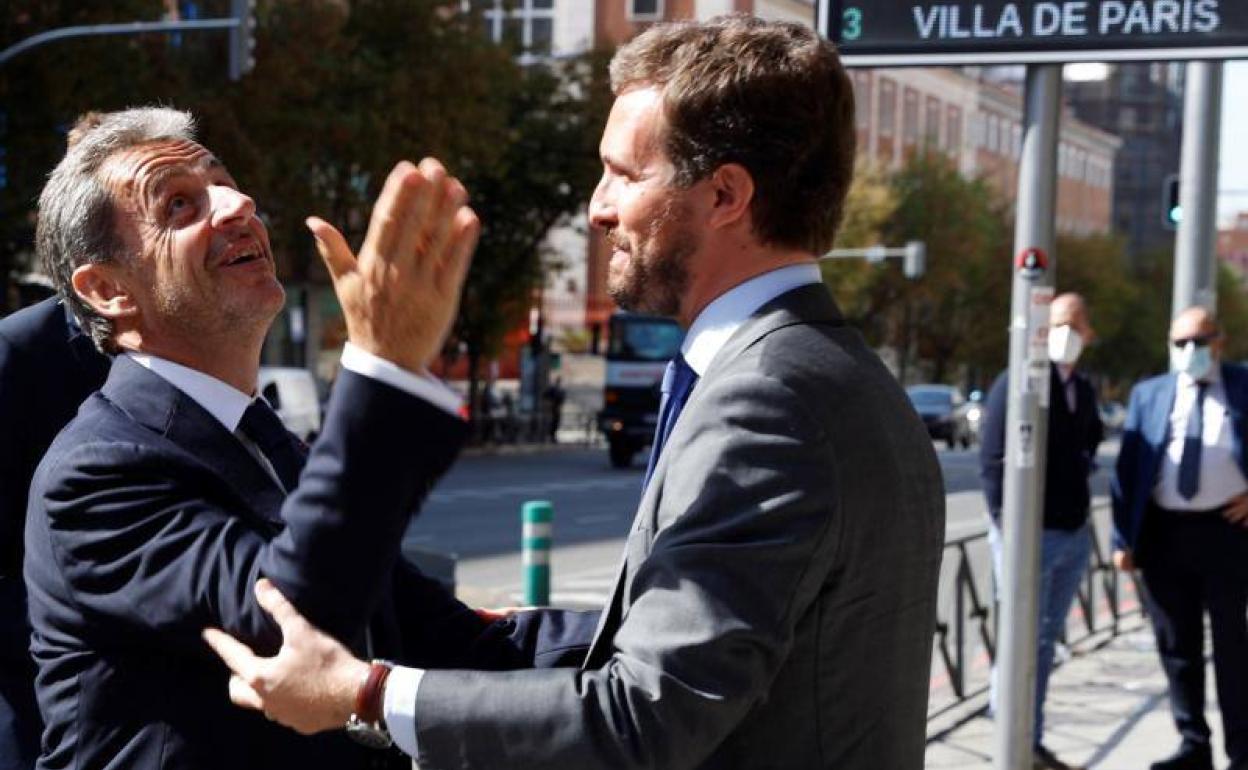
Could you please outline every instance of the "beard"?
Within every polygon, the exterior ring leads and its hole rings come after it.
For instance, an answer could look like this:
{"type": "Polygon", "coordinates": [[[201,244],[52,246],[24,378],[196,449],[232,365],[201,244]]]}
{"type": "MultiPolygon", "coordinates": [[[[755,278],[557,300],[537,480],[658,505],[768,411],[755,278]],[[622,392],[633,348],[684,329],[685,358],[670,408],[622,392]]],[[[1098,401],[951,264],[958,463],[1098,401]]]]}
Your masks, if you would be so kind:
{"type": "Polygon", "coordinates": [[[608,294],[621,309],[671,317],[677,316],[689,282],[687,265],[690,257],[699,247],[700,239],[688,225],[687,208],[673,195],[665,204],[662,213],[652,221],[644,235],[631,244],[616,230],[609,231],[605,237],[613,249],[627,252],[627,265],[618,273],[608,270],[608,294]]]}

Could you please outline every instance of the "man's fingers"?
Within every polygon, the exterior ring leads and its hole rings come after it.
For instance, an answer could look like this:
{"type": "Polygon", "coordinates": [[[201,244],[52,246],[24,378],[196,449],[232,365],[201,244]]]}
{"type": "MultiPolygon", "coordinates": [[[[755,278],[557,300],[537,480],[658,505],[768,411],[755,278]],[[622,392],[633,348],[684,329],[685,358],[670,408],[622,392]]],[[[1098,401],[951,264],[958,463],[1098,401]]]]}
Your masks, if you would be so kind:
{"type": "Polygon", "coordinates": [[[418,256],[426,252],[434,225],[433,219],[441,206],[445,191],[446,172],[440,163],[431,158],[425,158],[420,164],[414,178],[419,185],[403,213],[403,224],[390,258],[408,266],[416,261],[418,256]]]}
{"type": "Polygon", "coordinates": [[[238,675],[251,679],[257,667],[260,659],[256,657],[250,648],[219,629],[207,628],[202,633],[202,637],[223,661],[231,671],[238,675]]]}
{"type": "Polygon", "coordinates": [[[360,252],[362,260],[368,255],[377,255],[387,259],[391,257],[404,223],[405,211],[412,191],[424,181],[414,165],[408,161],[399,161],[391,171],[374,206],[365,240],[360,252]]]}
{"type": "Polygon", "coordinates": [[[453,255],[451,243],[459,212],[464,206],[467,200],[467,192],[461,183],[456,179],[448,177],[445,182],[443,195],[440,208],[431,214],[432,226],[426,250],[420,266],[431,275],[441,268],[453,255]]]}
{"type": "Polygon", "coordinates": [[[335,281],[355,268],[356,261],[344,237],[334,226],[317,217],[308,217],[305,222],[315,239],[317,249],[325,263],[332,277],[335,281]]]}
{"type": "Polygon", "coordinates": [[[273,617],[278,624],[282,631],[284,639],[288,639],[295,633],[300,631],[306,622],[291,603],[284,596],[267,578],[263,578],[256,582],[255,595],[260,606],[273,617]]]}
{"type": "Polygon", "coordinates": [[[237,675],[231,675],[229,682],[229,695],[232,702],[239,706],[258,711],[264,711],[264,702],[261,696],[237,675]]]}
{"type": "Polygon", "coordinates": [[[435,273],[439,291],[445,296],[459,293],[469,268],[480,235],[481,225],[475,213],[470,208],[464,207],[457,212],[450,246],[451,254],[439,272],[435,273]]]}

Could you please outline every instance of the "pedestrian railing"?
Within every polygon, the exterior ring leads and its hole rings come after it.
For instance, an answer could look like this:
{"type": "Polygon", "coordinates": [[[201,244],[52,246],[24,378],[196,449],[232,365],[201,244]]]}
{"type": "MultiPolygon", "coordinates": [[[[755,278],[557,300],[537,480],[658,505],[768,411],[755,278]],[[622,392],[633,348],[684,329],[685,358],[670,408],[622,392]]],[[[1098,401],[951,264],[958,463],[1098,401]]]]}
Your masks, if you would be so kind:
{"type": "MultiPolygon", "coordinates": [[[[943,715],[986,693],[988,688],[987,670],[995,659],[997,614],[991,562],[987,544],[987,522],[982,530],[946,540],[935,637],[935,656],[940,662],[939,672],[933,678],[933,685],[946,683],[953,696],[929,708],[929,720],[943,715]]],[[[1088,570],[1081,584],[1064,641],[1069,645],[1077,645],[1097,636],[1113,637],[1120,633],[1123,619],[1141,613],[1139,584],[1134,573],[1127,573],[1128,580],[1111,565],[1108,538],[1103,535],[1107,526],[1107,505],[1095,506],[1090,519],[1089,534],[1092,544],[1088,570]],[[1129,584],[1131,595],[1123,593],[1129,584]],[[1071,635],[1072,624],[1079,631],[1071,635]]]]}

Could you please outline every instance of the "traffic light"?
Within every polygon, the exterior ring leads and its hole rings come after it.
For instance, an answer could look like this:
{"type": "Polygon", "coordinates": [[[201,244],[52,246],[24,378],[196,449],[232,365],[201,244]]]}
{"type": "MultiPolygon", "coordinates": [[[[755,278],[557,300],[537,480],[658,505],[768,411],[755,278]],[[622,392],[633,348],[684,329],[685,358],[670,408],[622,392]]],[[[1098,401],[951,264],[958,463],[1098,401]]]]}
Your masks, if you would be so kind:
{"type": "Polygon", "coordinates": [[[231,0],[231,16],[239,23],[230,30],[228,67],[230,80],[236,81],[251,71],[256,63],[254,54],[256,25],[255,12],[255,0],[231,0]]]}
{"type": "Polygon", "coordinates": [[[1163,191],[1163,207],[1162,214],[1163,226],[1169,230],[1175,230],[1182,219],[1182,208],[1180,202],[1180,180],[1178,174],[1171,174],[1166,178],[1163,191]]]}

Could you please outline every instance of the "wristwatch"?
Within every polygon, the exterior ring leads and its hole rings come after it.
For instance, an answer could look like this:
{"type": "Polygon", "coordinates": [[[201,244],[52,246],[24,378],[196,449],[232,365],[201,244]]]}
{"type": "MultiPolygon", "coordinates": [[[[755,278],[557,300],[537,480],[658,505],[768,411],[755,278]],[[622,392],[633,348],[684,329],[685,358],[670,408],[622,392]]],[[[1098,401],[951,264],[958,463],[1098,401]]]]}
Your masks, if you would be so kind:
{"type": "Polygon", "coordinates": [[[373,660],[367,674],[356,695],[355,710],[350,716],[345,726],[347,734],[355,741],[370,748],[379,749],[386,749],[393,745],[393,741],[384,723],[384,685],[394,666],[393,662],[382,660],[373,660]]]}

